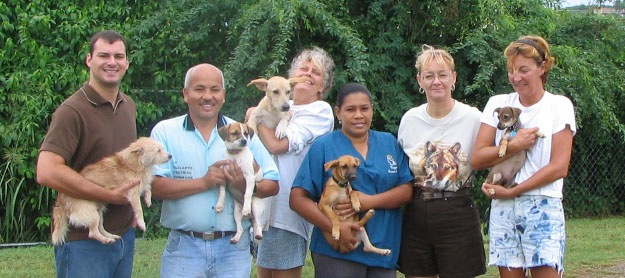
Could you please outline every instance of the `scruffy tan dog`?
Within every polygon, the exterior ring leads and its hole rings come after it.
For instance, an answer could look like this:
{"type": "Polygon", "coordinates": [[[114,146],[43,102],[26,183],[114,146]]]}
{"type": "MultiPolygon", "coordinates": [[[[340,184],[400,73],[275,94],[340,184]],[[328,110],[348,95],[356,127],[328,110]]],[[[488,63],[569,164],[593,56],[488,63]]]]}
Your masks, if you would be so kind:
{"type": "MultiPolygon", "coordinates": [[[[142,194],[147,206],[151,207],[151,182],[153,178],[152,167],[167,162],[171,157],[159,142],[146,137],[141,137],[126,148],[115,154],[85,167],[79,174],[107,189],[112,189],[132,181],[140,181],[140,185],[132,188],[128,191],[128,198],[133,209],[139,229],[145,230],[145,224],[140,199],[142,194]]],[[[53,211],[54,229],[52,236],[52,244],[57,245],[63,244],[70,224],[76,227],[85,227],[89,229],[89,237],[106,244],[115,242],[120,236],[109,233],[103,228],[103,213],[106,208],[104,203],[74,198],[59,192],[53,211]]]]}
{"type": "MultiPolygon", "coordinates": [[[[255,239],[258,240],[264,238],[262,233],[264,224],[262,218],[265,208],[264,200],[253,195],[256,182],[262,180],[262,173],[255,161],[252,153],[248,146],[255,133],[253,129],[246,124],[240,123],[232,123],[218,128],[218,133],[226,145],[227,153],[226,157],[235,161],[243,173],[246,183],[246,188],[244,193],[231,186],[226,187],[235,200],[234,217],[235,223],[237,227],[237,232],[230,241],[233,244],[238,242],[243,233],[242,222],[241,224],[242,217],[251,217],[255,239]]],[[[219,186],[219,194],[218,201],[215,207],[216,212],[222,212],[225,205],[226,185],[219,186]]]]}
{"type": "Polygon", "coordinates": [[[291,87],[298,83],[306,82],[310,79],[306,77],[299,77],[287,79],[279,76],[275,76],[268,79],[260,78],[251,81],[247,86],[254,85],[260,90],[266,93],[257,106],[251,113],[247,124],[257,132],[257,125],[260,123],[272,129],[276,129],[275,134],[277,139],[283,139],[286,135],[286,129],[291,118],[289,99],[292,100],[291,91],[291,87]]]}
{"type": "MultiPolygon", "coordinates": [[[[333,168],[332,178],[327,181],[318,204],[319,209],[332,221],[332,233],[322,232],[326,240],[331,245],[340,238],[340,230],[339,223],[348,221],[353,222],[357,222],[361,228],[357,235],[358,241],[352,248],[357,247],[361,241],[364,245],[363,251],[379,254],[386,256],[391,254],[391,250],[378,248],[372,245],[364,227],[365,223],[376,213],[370,208],[361,220],[358,214],[344,219],[339,217],[333,210],[333,206],[340,200],[349,197],[351,198],[352,206],[356,212],[360,212],[360,203],[356,191],[353,191],[350,182],[356,179],[357,173],[357,169],[360,165],[360,160],[354,157],[348,155],[344,155],[335,160],[327,162],[324,166],[326,171],[333,168]]],[[[339,251],[343,253],[348,251],[345,246],[340,246],[339,251]]]]}
{"type": "MultiPolygon", "coordinates": [[[[515,185],[514,179],[516,174],[522,167],[526,159],[526,151],[524,150],[517,153],[503,161],[493,166],[490,170],[485,183],[501,185],[508,188],[509,188],[515,185]]],[[[500,157],[506,156],[508,141],[512,139],[516,134],[521,125],[519,118],[521,113],[521,109],[507,106],[497,108],[493,111],[498,115],[499,122],[498,122],[497,128],[501,130],[506,130],[500,141],[498,155],[500,157]]],[[[542,139],[546,136],[541,132],[537,130],[536,135],[542,139]]],[[[488,193],[494,194],[494,189],[490,189],[488,193]]]]}

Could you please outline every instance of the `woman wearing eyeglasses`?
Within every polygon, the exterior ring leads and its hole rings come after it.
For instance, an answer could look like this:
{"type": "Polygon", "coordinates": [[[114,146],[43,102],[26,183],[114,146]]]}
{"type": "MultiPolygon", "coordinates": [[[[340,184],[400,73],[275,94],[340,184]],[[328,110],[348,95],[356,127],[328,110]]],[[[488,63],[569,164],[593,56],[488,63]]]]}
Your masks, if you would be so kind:
{"type": "Polygon", "coordinates": [[[428,102],[406,112],[399,123],[398,140],[410,161],[410,168],[415,178],[413,200],[405,207],[398,269],[408,277],[474,277],[486,273],[485,256],[477,207],[472,198],[470,191],[473,187],[473,173],[469,161],[480,124],[481,112],[477,109],[453,99],[452,94],[455,88],[456,76],[453,59],[447,51],[424,44],[415,64],[420,93],[424,93],[428,102]]]}

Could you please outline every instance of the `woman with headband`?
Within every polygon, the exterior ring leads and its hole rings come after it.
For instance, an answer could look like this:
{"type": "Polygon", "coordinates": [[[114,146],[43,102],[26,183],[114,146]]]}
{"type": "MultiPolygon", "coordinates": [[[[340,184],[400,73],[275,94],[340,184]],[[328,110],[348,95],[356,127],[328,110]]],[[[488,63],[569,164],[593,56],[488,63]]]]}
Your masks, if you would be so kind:
{"type": "Polygon", "coordinates": [[[504,52],[507,63],[508,79],[516,92],[492,96],[487,103],[483,111],[480,127],[471,160],[474,169],[484,169],[499,163],[520,151],[527,150],[527,158],[523,166],[515,177],[515,186],[508,188],[498,185],[483,183],[482,192],[492,199],[491,204],[489,224],[489,265],[497,265],[501,277],[515,277],[524,278],[529,269],[533,278],[554,277],[561,277],[564,270],[565,232],[565,218],[562,204],[563,190],[563,179],[567,176],[572,150],[573,137],[576,131],[575,115],[571,101],[564,96],[551,94],[544,88],[549,71],[553,68],[554,61],[547,42],[541,36],[523,36],[518,40],[511,42],[504,52]],[[499,142],[505,130],[497,130],[498,119],[494,111],[497,107],[511,106],[521,109],[520,120],[522,127],[508,143],[506,155],[499,158],[499,142]],[[535,134],[539,129],[546,137],[541,139],[535,134]]]}

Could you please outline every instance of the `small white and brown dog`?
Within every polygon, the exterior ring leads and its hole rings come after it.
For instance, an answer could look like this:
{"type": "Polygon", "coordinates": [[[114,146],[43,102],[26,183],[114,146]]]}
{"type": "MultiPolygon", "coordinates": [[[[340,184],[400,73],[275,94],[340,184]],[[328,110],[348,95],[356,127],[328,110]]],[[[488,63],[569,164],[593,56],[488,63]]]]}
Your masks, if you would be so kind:
{"type": "Polygon", "coordinates": [[[260,78],[251,81],[247,86],[254,85],[260,90],[266,93],[255,109],[251,112],[247,124],[257,131],[257,125],[262,124],[272,129],[275,128],[275,135],[277,139],[283,139],[286,135],[286,129],[291,118],[290,107],[289,101],[292,99],[291,91],[291,87],[298,83],[309,81],[308,77],[296,77],[288,79],[280,76],[275,76],[268,79],[260,78]]]}
{"type": "MultiPolygon", "coordinates": [[[[485,183],[500,185],[509,188],[515,185],[514,179],[516,174],[522,167],[526,159],[527,152],[524,150],[516,153],[505,160],[493,166],[490,170],[485,183]]],[[[497,129],[505,131],[500,141],[498,155],[500,157],[504,157],[507,151],[508,142],[514,137],[521,126],[520,116],[521,112],[521,108],[505,106],[507,107],[499,107],[494,110],[498,117],[497,129]]],[[[537,130],[536,137],[545,138],[545,135],[541,132],[537,130]]],[[[494,189],[490,189],[489,194],[494,195],[494,189]]]]}
{"type": "MultiPolygon", "coordinates": [[[[237,228],[237,232],[230,241],[232,243],[237,243],[242,235],[243,231],[241,221],[243,217],[251,217],[255,239],[260,240],[263,236],[263,228],[264,224],[262,218],[265,208],[264,200],[253,195],[256,183],[262,179],[262,172],[256,163],[252,153],[248,146],[255,133],[253,129],[246,124],[240,123],[233,123],[222,126],[218,129],[218,133],[224,142],[227,150],[227,158],[234,160],[243,173],[246,183],[245,193],[241,192],[231,185],[226,187],[235,200],[234,217],[237,228]]],[[[225,205],[226,185],[220,185],[218,201],[215,207],[216,212],[222,212],[225,205]]]]}
{"type": "MultiPolygon", "coordinates": [[[[139,185],[131,188],[127,194],[135,216],[138,228],[144,231],[146,228],[139,196],[143,196],[147,207],[151,207],[151,184],[153,177],[153,166],[165,163],[170,160],[172,156],[164,150],[163,145],[152,139],[145,137],[141,137],[126,148],[93,164],[87,166],[79,173],[93,182],[107,189],[112,189],[132,181],[140,181],[139,185]]],[[[75,227],[85,227],[89,229],[89,237],[105,244],[113,243],[121,237],[105,230],[103,226],[103,214],[106,208],[106,203],[74,198],[59,192],[52,214],[54,223],[54,229],[52,235],[52,243],[57,246],[64,242],[70,224],[75,227]]]]}

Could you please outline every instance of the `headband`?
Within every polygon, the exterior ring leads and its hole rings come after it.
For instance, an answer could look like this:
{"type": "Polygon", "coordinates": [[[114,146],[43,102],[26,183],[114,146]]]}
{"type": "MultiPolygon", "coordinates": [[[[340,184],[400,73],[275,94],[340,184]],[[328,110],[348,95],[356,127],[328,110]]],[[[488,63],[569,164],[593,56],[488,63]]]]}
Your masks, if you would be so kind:
{"type": "Polygon", "coordinates": [[[546,58],[544,51],[534,42],[530,40],[524,39],[519,39],[521,40],[516,40],[515,43],[517,43],[529,45],[536,49],[539,53],[540,54],[543,61],[547,59],[546,58]]]}

